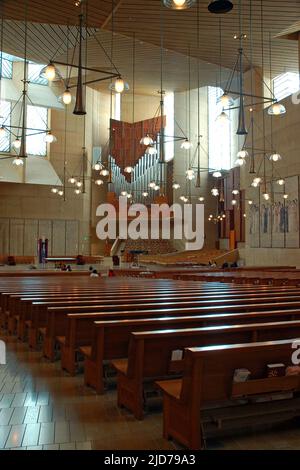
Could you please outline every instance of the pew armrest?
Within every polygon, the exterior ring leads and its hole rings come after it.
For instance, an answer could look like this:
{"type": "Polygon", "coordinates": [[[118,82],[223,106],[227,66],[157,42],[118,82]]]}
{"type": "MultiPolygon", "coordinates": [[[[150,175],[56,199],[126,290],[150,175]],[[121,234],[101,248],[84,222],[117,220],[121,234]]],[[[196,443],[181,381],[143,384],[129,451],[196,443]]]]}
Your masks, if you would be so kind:
{"type": "Polygon", "coordinates": [[[182,385],[182,379],[176,379],[174,380],[168,380],[155,382],[156,384],[163,392],[172,397],[179,400],[180,398],[181,391],[182,385]]]}
{"type": "Polygon", "coordinates": [[[78,348],[80,349],[79,350],[82,355],[86,358],[91,358],[92,354],[92,347],[90,346],[82,346],[78,348]]]}
{"type": "Polygon", "coordinates": [[[128,365],[128,360],[126,359],[119,359],[111,362],[111,364],[117,371],[118,372],[123,373],[121,374],[127,375],[128,365]]]}
{"type": "Polygon", "coordinates": [[[57,336],[56,338],[57,344],[58,342],[61,347],[65,345],[66,339],[66,337],[64,336],[57,336]]]}

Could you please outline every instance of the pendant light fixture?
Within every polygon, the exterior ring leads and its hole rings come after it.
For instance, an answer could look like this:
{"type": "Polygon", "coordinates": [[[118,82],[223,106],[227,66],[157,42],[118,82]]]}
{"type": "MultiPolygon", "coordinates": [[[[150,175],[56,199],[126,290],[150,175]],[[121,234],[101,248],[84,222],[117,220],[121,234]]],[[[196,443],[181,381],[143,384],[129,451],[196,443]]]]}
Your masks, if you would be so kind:
{"type": "MultiPolygon", "coordinates": [[[[135,34],[133,34],[133,38],[132,57],[132,122],[134,125],[135,121],[135,34]]],[[[136,142],[135,135],[133,135],[133,137],[131,145],[131,150],[132,154],[131,157],[131,161],[135,161],[136,155],[136,142]]],[[[124,173],[131,174],[134,172],[134,168],[130,165],[126,165],[124,169],[124,173]]]]}
{"type": "Polygon", "coordinates": [[[109,176],[109,170],[105,168],[102,168],[100,172],[100,175],[105,177],[108,176],[109,176]]]}
{"type": "Polygon", "coordinates": [[[158,152],[156,148],[152,145],[151,145],[149,146],[148,146],[145,152],[145,154],[150,155],[156,155],[158,152]]]}
{"type": "Polygon", "coordinates": [[[269,158],[270,161],[277,162],[281,160],[282,159],[281,155],[275,152],[276,153],[271,154],[269,158]]]}
{"type": "Polygon", "coordinates": [[[237,157],[240,158],[244,159],[248,157],[249,155],[248,151],[243,149],[244,150],[242,150],[237,153],[237,157]]]}
{"type": "Polygon", "coordinates": [[[93,167],[94,170],[99,171],[100,171],[102,166],[101,162],[97,161],[95,165],[93,167]]]}
{"type": "MultiPolygon", "coordinates": [[[[34,104],[28,93],[28,86],[30,82],[28,78],[28,60],[27,56],[28,48],[28,26],[27,15],[28,4],[27,0],[24,4],[24,56],[23,63],[22,92],[20,98],[16,102],[13,108],[14,110],[17,104],[19,104],[20,111],[19,120],[17,125],[6,124],[6,120],[11,117],[11,113],[9,113],[2,123],[0,130],[1,137],[6,133],[10,134],[11,145],[17,154],[17,158],[12,156],[4,157],[9,159],[13,158],[12,163],[16,166],[23,166],[27,157],[26,143],[28,132],[32,135],[44,135],[44,141],[50,144],[51,143],[56,141],[56,138],[48,127],[48,123],[41,117],[45,125],[46,130],[36,130],[27,128],[27,110],[28,104],[34,106],[34,104]]],[[[1,32],[1,52],[3,50],[4,25],[3,16],[3,8],[2,11],[1,32]]],[[[2,81],[3,60],[2,52],[1,53],[1,83],[2,81]]],[[[0,99],[1,97],[1,89],[0,87],[0,99]]]]}
{"type": "Polygon", "coordinates": [[[208,9],[211,13],[216,14],[224,14],[229,12],[233,9],[233,5],[231,1],[227,0],[212,0],[208,6],[208,9]]]}
{"type": "Polygon", "coordinates": [[[83,58],[82,56],[83,22],[83,12],[79,16],[79,55],[78,72],[76,92],[76,100],[74,109],[73,114],[78,115],[86,115],[85,100],[85,89],[83,83],[83,66],[82,62],[83,58]]]}
{"type": "Polygon", "coordinates": [[[58,82],[62,80],[62,76],[61,74],[54,64],[50,61],[48,65],[42,68],[39,74],[40,78],[41,78],[48,80],[50,82],[58,82]]]}
{"type": "Polygon", "coordinates": [[[147,135],[143,137],[140,141],[140,144],[143,145],[148,146],[153,144],[154,143],[152,138],[151,138],[148,133],[147,135]]]}
{"type": "Polygon", "coordinates": [[[18,136],[12,143],[13,147],[17,150],[19,150],[21,146],[21,140],[18,136]]]}
{"type": "Polygon", "coordinates": [[[230,120],[230,119],[227,113],[223,110],[220,114],[220,115],[217,116],[216,121],[217,122],[221,125],[223,125],[227,124],[230,120]]]}
{"type": "Polygon", "coordinates": [[[197,128],[197,168],[197,174],[195,184],[196,189],[201,187],[201,128],[201,123],[200,119],[201,115],[200,110],[200,58],[199,60],[200,52],[200,5],[198,1],[197,8],[197,50],[198,54],[197,67],[197,128]]]}
{"type": "Polygon", "coordinates": [[[25,165],[24,164],[24,163],[23,159],[18,156],[18,157],[14,159],[12,163],[13,163],[13,165],[17,166],[17,167],[25,165]]]}
{"type": "MultiPolygon", "coordinates": [[[[125,90],[128,85],[124,81],[119,71],[113,62],[111,57],[107,54],[97,36],[98,30],[90,28],[88,30],[88,0],[77,0],[75,6],[80,7],[80,12],[78,19],[77,33],[72,32],[72,38],[75,38],[75,43],[69,44],[73,49],[72,59],[69,63],[68,56],[69,45],[68,44],[69,34],[67,34],[67,46],[64,38],[61,45],[66,48],[67,54],[67,61],[63,62],[55,58],[55,55],[50,58],[48,65],[43,68],[40,73],[40,77],[46,79],[51,82],[60,81],[64,82],[65,90],[58,100],[68,106],[72,101],[72,96],[71,89],[76,87],[76,101],[73,114],[81,116],[86,114],[85,97],[87,84],[93,84],[107,80],[111,81],[116,91],[121,92],[125,90]],[[111,71],[103,70],[99,68],[91,68],[87,66],[87,61],[88,41],[91,37],[101,48],[104,52],[111,65],[111,71]],[[70,83],[71,73],[75,68],[77,72],[77,84],[70,83]],[[86,75],[90,72],[100,77],[92,80],[86,80],[86,75]],[[56,66],[62,66],[67,70],[65,79],[56,66]],[[78,55],[78,63],[74,63],[74,58],[78,55]],[[78,54],[75,53],[77,49],[78,54]]],[[[112,12],[115,10],[114,1],[112,0],[112,12]]],[[[56,53],[61,50],[60,46],[56,49],[56,53]]]]}
{"type": "Polygon", "coordinates": [[[243,46],[242,42],[244,37],[242,33],[242,17],[241,4],[241,0],[239,0],[239,28],[240,38],[239,36],[240,43],[238,52],[239,54],[239,105],[238,124],[238,128],[236,134],[239,135],[247,135],[248,133],[246,129],[245,117],[244,100],[243,77],[244,72],[243,63],[243,46]]]}
{"type": "Polygon", "coordinates": [[[44,141],[47,143],[51,143],[49,144],[57,142],[57,139],[51,132],[50,130],[46,135],[44,139],[44,141]]]}
{"type": "Polygon", "coordinates": [[[128,91],[130,90],[129,84],[126,82],[125,82],[121,77],[116,80],[110,83],[112,84],[109,85],[109,89],[113,92],[117,94],[123,94],[128,91]]]}
{"type": "Polygon", "coordinates": [[[133,167],[129,166],[127,166],[124,168],[124,172],[129,174],[133,173],[134,170],[133,167]]]}
{"type": "Polygon", "coordinates": [[[275,101],[268,109],[268,114],[272,116],[277,116],[282,115],[286,113],[286,109],[284,105],[280,103],[276,102],[275,101]]]}
{"type": "Polygon", "coordinates": [[[188,9],[192,7],[196,4],[197,0],[163,0],[163,5],[168,8],[175,10],[183,10],[188,9]]]}
{"type": "MultiPolygon", "coordinates": [[[[275,101],[268,109],[268,113],[271,117],[276,116],[282,115],[286,113],[286,110],[285,106],[275,101]]],[[[274,83],[272,79],[272,52],[271,35],[269,32],[269,40],[270,60],[270,80],[272,93],[274,96],[274,83]]],[[[271,129],[271,137],[273,141],[273,129],[271,129]]],[[[272,125],[272,118],[271,120],[271,127],[272,125]]]]}
{"type": "Polygon", "coordinates": [[[225,91],[221,97],[220,99],[220,103],[221,103],[223,108],[228,108],[234,105],[234,100],[232,96],[230,95],[225,91]]]}
{"type": "Polygon", "coordinates": [[[246,157],[250,156],[246,150],[242,150],[237,153],[237,161],[236,159],[235,164],[239,166],[243,166],[246,162],[246,157]]]}
{"type": "Polygon", "coordinates": [[[176,182],[174,182],[172,186],[173,189],[176,190],[180,189],[180,184],[176,182]]]}
{"type": "Polygon", "coordinates": [[[182,143],[181,146],[182,149],[187,150],[191,149],[191,148],[193,145],[189,140],[187,137],[182,143]]]}
{"type": "Polygon", "coordinates": [[[71,104],[72,100],[72,96],[71,92],[69,88],[66,88],[66,89],[63,93],[60,98],[60,102],[61,101],[66,105],[67,105],[71,104]]]}
{"type": "Polygon", "coordinates": [[[193,181],[191,180],[195,179],[195,173],[193,169],[189,168],[186,172],[186,177],[189,181],[193,181]]]}
{"type": "MultiPolygon", "coordinates": [[[[110,91],[115,93],[120,94],[129,90],[129,83],[125,82],[120,73],[119,73],[117,77],[113,80],[111,82],[109,86],[110,91]]],[[[112,66],[113,66],[116,72],[118,72],[118,71],[113,61],[114,51],[114,37],[116,33],[115,30],[115,12],[117,7],[115,5],[115,1],[113,0],[111,2],[111,58],[110,58],[112,66]]],[[[101,43],[97,40],[101,48],[103,49],[101,43]]]]}
{"type": "MultiPolygon", "coordinates": [[[[231,99],[233,103],[233,101],[231,97],[226,92],[221,96],[220,101],[222,104],[222,112],[217,116],[216,121],[218,124],[222,125],[226,125],[230,120],[230,119],[228,115],[225,111],[225,107],[226,108],[230,107],[231,99]]],[[[222,23],[220,18],[219,21],[219,87],[222,88],[222,23]]]]}
{"type": "Polygon", "coordinates": [[[235,162],[235,164],[239,166],[243,166],[246,162],[244,161],[246,160],[240,157],[238,157],[235,162]]]}

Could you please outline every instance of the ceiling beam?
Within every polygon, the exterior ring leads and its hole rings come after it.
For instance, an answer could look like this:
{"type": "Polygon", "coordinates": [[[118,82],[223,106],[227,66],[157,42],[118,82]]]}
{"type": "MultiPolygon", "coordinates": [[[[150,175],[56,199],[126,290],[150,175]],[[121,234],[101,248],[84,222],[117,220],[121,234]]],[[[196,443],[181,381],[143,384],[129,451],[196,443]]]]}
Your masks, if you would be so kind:
{"type": "Polygon", "coordinates": [[[111,22],[112,18],[116,13],[123,2],[123,0],[119,0],[113,9],[107,17],[105,21],[103,23],[102,22],[101,29],[105,29],[106,26],[111,22]]]}

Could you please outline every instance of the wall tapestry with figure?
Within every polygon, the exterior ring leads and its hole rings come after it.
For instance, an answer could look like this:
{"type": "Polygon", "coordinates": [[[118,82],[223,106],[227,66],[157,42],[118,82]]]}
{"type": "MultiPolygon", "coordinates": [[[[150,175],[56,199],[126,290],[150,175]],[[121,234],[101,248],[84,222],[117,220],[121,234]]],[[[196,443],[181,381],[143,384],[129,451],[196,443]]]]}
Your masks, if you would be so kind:
{"type": "Polygon", "coordinates": [[[261,247],[260,246],[260,205],[259,194],[257,190],[257,194],[253,197],[252,201],[253,201],[251,205],[249,207],[249,229],[250,243],[250,247],[255,248],[261,247]]]}
{"type": "Polygon", "coordinates": [[[285,217],[284,221],[285,227],[285,248],[299,248],[299,177],[297,176],[286,179],[285,191],[289,198],[284,200],[285,212],[285,217]]]}
{"type": "Polygon", "coordinates": [[[265,201],[262,195],[262,187],[257,193],[249,210],[249,245],[253,248],[297,248],[300,246],[299,229],[299,176],[294,176],[285,179],[285,187],[280,187],[274,183],[272,200],[265,201]],[[284,193],[288,195],[287,199],[283,198],[284,193]]]}

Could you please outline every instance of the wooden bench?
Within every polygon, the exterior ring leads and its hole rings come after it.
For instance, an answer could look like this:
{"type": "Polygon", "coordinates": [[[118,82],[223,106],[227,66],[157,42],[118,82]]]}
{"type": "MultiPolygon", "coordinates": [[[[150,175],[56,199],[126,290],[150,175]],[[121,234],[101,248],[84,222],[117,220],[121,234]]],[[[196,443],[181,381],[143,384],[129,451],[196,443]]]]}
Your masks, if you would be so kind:
{"type": "MultiPolygon", "coordinates": [[[[227,313],[272,310],[292,310],[299,309],[300,305],[300,299],[291,302],[289,298],[282,298],[281,301],[276,302],[276,297],[272,297],[261,303],[250,302],[246,303],[230,300],[222,302],[222,305],[215,306],[213,301],[187,301],[135,303],[135,302],[117,305],[115,304],[107,305],[94,305],[94,304],[50,307],[47,304],[47,309],[43,316],[38,309],[36,315],[32,317],[32,322],[29,328],[29,345],[33,348],[37,347],[39,333],[43,330],[44,338],[43,354],[51,360],[54,360],[56,337],[62,337],[66,335],[67,327],[67,315],[72,313],[76,314],[93,313],[99,315],[111,312],[115,314],[119,312],[124,319],[131,313],[131,318],[137,318],[146,313],[147,315],[164,316],[173,315],[171,316],[227,313]]],[[[39,308],[38,302],[36,307],[39,308]]]]}
{"type": "MultiPolygon", "coordinates": [[[[2,304],[7,312],[8,330],[11,335],[14,331],[16,326],[16,321],[18,324],[18,337],[23,338],[25,330],[24,323],[30,315],[30,306],[26,305],[27,303],[40,302],[44,302],[53,299],[53,301],[61,299],[63,306],[63,300],[67,302],[74,301],[74,304],[80,302],[82,304],[85,298],[87,303],[97,299],[112,299],[132,297],[138,299],[152,294],[154,299],[158,299],[160,295],[166,295],[164,287],[153,289],[144,289],[143,295],[140,290],[124,289],[124,291],[121,286],[117,291],[112,290],[99,292],[99,289],[84,290],[74,289],[71,291],[51,293],[47,293],[45,297],[41,297],[41,294],[34,296],[30,295],[27,297],[15,293],[11,294],[2,294],[3,300],[2,304]]],[[[188,297],[196,292],[200,295],[201,289],[178,287],[175,292],[169,294],[175,297],[188,297]]],[[[207,292],[214,292],[214,288],[212,291],[208,290],[207,292]]]]}
{"type": "Polygon", "coordinates": [[[143,383],[151,381],[181,371],[177,366],[172,368],[171,360],[173,351],[183,349],[187,347],[211,345],[211,344],[246,343],[259,340],[263,341],[271,339],[293,338],[300,334],[300,322],[269,323],[240,325],[207,328],[175,329],[176,330],[131,333],[128,354],[128,359],[115,360],[111,363],[118,372],[118,405],[130,409],[138,420],[143,418],[143,383]]]}
{"type": "Polygon", "coordinates": [[[299,399],[294,405],[294,399],[277,402],[278,408],[271,403],[258,403],[254,406],[246,404],[241,406],[238,399],[286,391],[294,393],[300,390],[300,375],[266,378],[266,364],[283,363],[288,366],[291,362],[293,340],[278,340],[258,343],[227,345],[193,348],[189,348],[185,351],[183,375],[183,379],[167,381],[159,381],[157,384],[163,392],[163,434],[166,439],[173,438],[190,449],[202,449],[204,445],[206,425],[219,431],[228,422],[235,420],[243,419],[243,425],[269,422],[270,415],[280,411],[283,407],[289,411],[291,416],[298,416],[300,412],[299,399]],[[234,370],[246,367],[251,373],[251,380],[241,383],[233,383],[234,370]],[[248,406],[252,407],[247,413],[248,406]]]}
{"type": "MultiPolygon", "coordinates": [[[[58,286],[45,288],[44,289],[38,288],[27,291],[25,288],[19,293],[20,297],[18,297],[18,293],[14,287],[10,293],[10,291],[2,293],[0,298],[1,306],[1,316],[0,323],[4,328],[10,316],[19,315],[18,306],[16,304],[22,297],[31,296],[41,297],[43,295],[53,295],[60,296],[67,295],[68,292],[74,294],[80,292],[90,292],[97,293],[100,295],[105,293],[104,286],[98,286],[96,287],[84,287],[78,288],[76,285],[71,288],[71,287],[58,286]]],[[[210,290],[202,285],[190,286],[185,283],[182,287],[178,282],[174,289],[177,293],[184,292],[189,292],[197,290],[200,292],[206,291],[213,292],[217,290],[223,291],[222,287],[213,286],[210,290]]],[[[119,296],[125,293],[135,293],[133,292],[142,293],[136,287],[119,285],[115,286],[114,285],[109,288],[110,295],[114,293],[119,296]]],[[[143,292],[164,292],[165,294],[164,284],[155,286],[155,288],[152,284],[149,286],[144,286],[143,292]]],[[[14,319],[12,319],[12,324],[8,326],[10,334],[13,332],[15,325],[14,319]]],[[[227,290],[227,286],[224,289],[225,292],[227,290]]]]}
{"type": "MultiPolygon", "coordinates": [[[[233,334],[232,338],[236,338],[235,333],[241,330],[232,328],[232,324],[240,325],[249,320],[249,314],[234,316],[228,315],[228,319],[212,315],[211,317],[201,316],[164,317],[136,319],[95,321],[94,325],[88,328],[88,323],[93,318],[79,318],[75,315],[69,318],[69,327],[62,353],[62,368],[75,372],[75,354],[78,348],[85,358],[84,365],[84,384],[95,388],[98,393],[104,393],[104,365],[105,361],[127,357],[130,337],[131,332],[172,329],[177,328],[197,328],[206,326],[206,331],[213,334],[220,329],[216,325],[226,325],[219,334],[226,340],[225,336],[233,334]]],[[[260,331],[264,331],[264,338],[266,334],[264,325],[267,321],[271,329],[270,338],[273,334],[271,326],[275,323],[283,329],[295,327],[299,327],[300,315],[296,321],[291,320],[292,315],[282,317],[286,320],[281,322],[282,318],[279,314],[272,323],[273,316],[260,313],[249,321],[261,322],[247,326],[252,329],[251,338],[258,341],[260,331]]],[[[212,339],[210,335],[210,342],[220,338],[217,334],[212,339]]],[[[230,336],[228,342],[232,341],[230,336]]]]}

